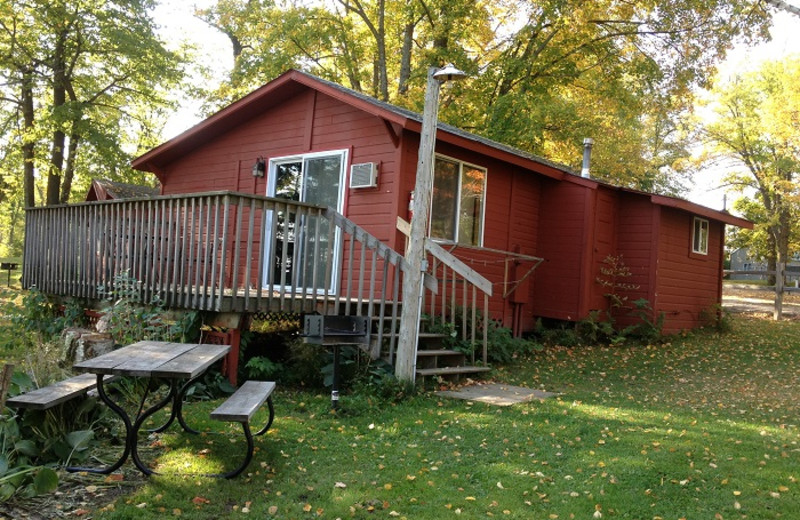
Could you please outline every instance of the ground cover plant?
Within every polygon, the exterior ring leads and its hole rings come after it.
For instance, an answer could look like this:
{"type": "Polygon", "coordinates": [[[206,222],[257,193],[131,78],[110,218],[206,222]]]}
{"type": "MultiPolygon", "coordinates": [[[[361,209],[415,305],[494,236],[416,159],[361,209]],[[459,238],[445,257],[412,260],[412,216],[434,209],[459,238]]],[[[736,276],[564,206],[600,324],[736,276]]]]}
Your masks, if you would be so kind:
{"type": "MultiPolygon", "coordinates": [[[[75,517],[105,519],[184,517],[194,518],[448,518],[630,518],[634,519],[729,518],[767,519],[795,517],[800,507],[800,436],[798,432],[800,347],[800,321],[780,322],[736,316],[729,334],[706,330],[656,346],[575,348],[551,347],[493,371],[495,380],[558,392],[559,397],[505,408],[422,393],[397,403],[360,393],[342,396],[340,413],[331,413],[327,394],[279,388],[275,395],[277,419],[270,433],[257,440],[257,453],[246,474],[230,482],[200,476],[232,464],[243,448],[239,426],[231,425],[224,436],[209,433],[198,437],[164,434],[152,438],[142,457],[166,475],[144,479],[128,468],[112,478],[76,475],[86,501],[70,512],[75,517]]],[[[191,403],[186,410],[190,423],[207,430],[227,429],[206,419],[214,402],[191,403]]]]}

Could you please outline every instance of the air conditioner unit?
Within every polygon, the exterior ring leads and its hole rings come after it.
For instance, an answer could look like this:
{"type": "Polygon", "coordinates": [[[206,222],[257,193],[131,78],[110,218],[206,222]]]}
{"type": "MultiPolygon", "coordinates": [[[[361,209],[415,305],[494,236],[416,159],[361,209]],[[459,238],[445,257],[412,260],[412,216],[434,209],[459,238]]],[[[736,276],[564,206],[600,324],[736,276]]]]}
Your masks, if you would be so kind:
{"type": "Polygon", "coordinates": [[[359,164],[351,164],[350,188],[371,188],[377,186],[378,169],[378,163],[361,163],[359,164]]]}

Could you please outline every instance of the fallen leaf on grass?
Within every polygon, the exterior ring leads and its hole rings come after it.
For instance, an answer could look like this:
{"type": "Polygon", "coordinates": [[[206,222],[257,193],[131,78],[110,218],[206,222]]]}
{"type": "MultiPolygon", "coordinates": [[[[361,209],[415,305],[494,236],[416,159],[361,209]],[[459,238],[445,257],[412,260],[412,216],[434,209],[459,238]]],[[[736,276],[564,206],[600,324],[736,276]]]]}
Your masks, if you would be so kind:
{"type": "Polygon", "coordinates": [[[201,505],[210,503],[210,500],[207,499],[203,497],[197,496],[195,496],[192,500],[192,502],[196,505],[201,505]]]}

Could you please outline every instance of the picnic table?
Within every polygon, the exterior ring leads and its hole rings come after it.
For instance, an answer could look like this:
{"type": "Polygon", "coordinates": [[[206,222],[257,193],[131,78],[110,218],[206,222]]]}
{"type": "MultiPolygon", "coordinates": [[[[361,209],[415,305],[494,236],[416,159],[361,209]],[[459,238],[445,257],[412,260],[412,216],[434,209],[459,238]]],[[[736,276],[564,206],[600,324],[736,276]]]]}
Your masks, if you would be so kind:
{"type": "Polygon", "coordinates": [[[93,473],[108,474],[122,466],[129,456],[137,468],[146,476],[156,473],[142,462],[138,453],[138,443],[139,433],[146,420],[155,413],[172,403],[170,417],[163,426],[151,431],[160,432],[165,430],[177,419],[185,432],[198,433],[185,423],[182,413],[182,406],[187,391],[208,369],[212,364],[226,355],[230,349],[230,345],[193,344],[153,341],[141,341],[100,356],[77,363],[72,367],[78,372],[94,374],[96,378],[96,388],[100,398],[122,421],[125,426],[124,452],[116,462],[106,467],[67,467],[68,471],[84,471],[93,473]],[[163,382],[169,386],[168,395],[146,409],[140,408],[133,418],[108,395],[104,384],[107,376],[121,376],[146,379],[150,382],[154,381],[163,382]]]}

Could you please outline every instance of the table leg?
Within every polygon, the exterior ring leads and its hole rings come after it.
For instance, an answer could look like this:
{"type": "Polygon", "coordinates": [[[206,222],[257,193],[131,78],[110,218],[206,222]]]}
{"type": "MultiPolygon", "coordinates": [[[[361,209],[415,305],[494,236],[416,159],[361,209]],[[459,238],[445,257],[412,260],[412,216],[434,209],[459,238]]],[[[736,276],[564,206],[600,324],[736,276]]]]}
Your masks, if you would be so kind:
{"type": "Polygon", "coordinates": [[[175,380],[170,380],[170,391],[169,395],[173,402],[173,406],[171,411],[170,416],[166,422],[160,427],[148,430],[148,432],[153,433],[160,433],[166,430],[174,421],[178,414],[178,408],[175,406],[178,401],[176,397],[177,393],[177,385],[175,380]]]}
{"type": "Polygon", "coordinates": [[[182,406],[184,402],[186,393],[190,387],[202,377],[201,375],[189,380],[178,389],[176,380],[172,380],[170,384],[170,394],[172,397],[173,405],[169,419],[163,425],[159,427],[148,431],[152,433],[160,433],[164,431],[177,419],[179,423],[185,432],[195,434],[199,434],[200,432],[189,426],[184,419],[182,412],[182,406]]]}
{"type": "Polygon", "coordinates": [[[105,391],[103,374],[97,374],[97,388],[98,394],[103,402],[113,411],[118,415],[125,425],[125,447],[123,453],[117,462],[104,468],[83,467],[71,466],[65,469],[69,472],[84,472],[102,474],[109,474],[117,470],[127,459],[131,451],[130,439],[132,431],[132,425],[129,416],[126,411],[119,406],[110,399],[105,391]]]}
{"type": "MultiPolygon", "coordinates": [[[[138,416],[131,429],[128,439],[131,457],[135,465],[144,475],[149,476],[157,473],[143,464],[138,453],[138,437],[139,431],[145,420],[156,412],[164,408],[170,401],[174,401],[174,383],[171,383],[171,390],[167,396],[140,414],[138,416]]],[[[172,421],[172,417],[168,422],[167,426],[172,421]]]]}

